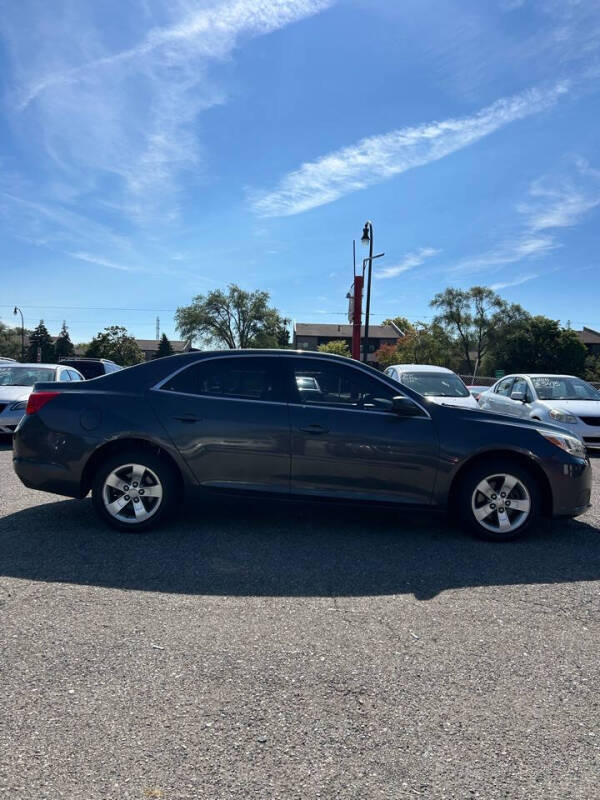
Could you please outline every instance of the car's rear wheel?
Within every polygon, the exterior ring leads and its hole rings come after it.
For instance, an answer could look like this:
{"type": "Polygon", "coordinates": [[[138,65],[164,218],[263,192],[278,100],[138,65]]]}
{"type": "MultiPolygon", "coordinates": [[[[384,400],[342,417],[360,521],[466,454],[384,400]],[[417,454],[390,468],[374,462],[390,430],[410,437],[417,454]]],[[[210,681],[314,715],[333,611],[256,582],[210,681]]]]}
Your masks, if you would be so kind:
{"type": "Polygon", "coordinates": [[[92,497],[94,506],[98,515],[116,529],[128,532],[136,532],[146,530],[158,524],[171,509],[176,496],[176,482],[174,473],[171,467],[165,460],[151,452],[142,449],[114,454],[101,464],[94,477],[92,488],[92,497]]]}
{"type": "Polygon", "coordinates": [[[538,482],[533,474],[516,462],[498,459],[479,463],[467,473],[459,486],[457,511],[463,523],[478,537],[493,541],[510,541],[520,536],[535,523],[540,514],[541,496],[538,482]]]}

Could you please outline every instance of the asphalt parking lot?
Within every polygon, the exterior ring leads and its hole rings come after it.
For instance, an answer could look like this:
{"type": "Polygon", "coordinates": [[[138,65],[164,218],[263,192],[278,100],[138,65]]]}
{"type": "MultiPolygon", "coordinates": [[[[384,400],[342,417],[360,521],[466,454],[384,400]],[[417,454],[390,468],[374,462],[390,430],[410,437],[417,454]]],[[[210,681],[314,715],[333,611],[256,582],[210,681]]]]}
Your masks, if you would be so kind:
{"type": "Polygon", "coordinates": [[[523,541],[500,546],[477,541],[448,526],[442,515],[256,502],[187,507],[166,531],[134,536],[112,533],[96,520],[89,500],[75,501],[26,490],[12,473],[10,447],[0,446],[0,600],[2,651],[0,666],[0,798],[153,798],[268,799],[343,798],[597,798],[600,754],[598,642],[600,571],[600,484],[596,478],[594,509],[578,520],[548,522],[523,541]]]}

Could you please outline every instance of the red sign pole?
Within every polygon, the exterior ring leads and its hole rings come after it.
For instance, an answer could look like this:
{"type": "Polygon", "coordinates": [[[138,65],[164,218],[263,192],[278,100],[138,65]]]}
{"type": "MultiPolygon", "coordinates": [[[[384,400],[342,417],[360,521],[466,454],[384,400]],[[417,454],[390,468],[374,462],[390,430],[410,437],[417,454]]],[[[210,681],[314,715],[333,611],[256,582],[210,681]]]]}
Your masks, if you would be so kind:
{"type": "Polygon", "coordinates": [[[361,329],[362,303],[363,277],[359,275],[355,275],[354,280],[354,288],[353,297],[354,299],[353,314],[352,349],[352,358],[361,361],[360,347],[361,341],[361,329]]]}

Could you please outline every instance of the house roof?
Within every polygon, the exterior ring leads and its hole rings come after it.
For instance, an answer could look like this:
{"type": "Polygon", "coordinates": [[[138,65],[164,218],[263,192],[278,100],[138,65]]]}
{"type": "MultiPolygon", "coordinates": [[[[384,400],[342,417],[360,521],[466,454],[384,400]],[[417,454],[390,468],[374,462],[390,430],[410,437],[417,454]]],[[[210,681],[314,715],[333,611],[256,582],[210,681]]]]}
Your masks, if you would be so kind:
{"type": "MultiPolygon", "coordinates": [[[[353,326],[349,324],[303,323],[299,322],[295,324],[295,336],[327,337],[334,338],[338,337],[343,338],[352,338],[353,326]]],[[[369,325],[369,337],[375,338],[392,339],[397,339],[401,337],[402,333],[395,325],[369,325]]],[[[364,335],[364,326],[361,327],[361,335],[364,335]]]]}
{"type": "MultiPolygon", "coordinates": [[[[136,342],[142,351],[154,352],[158,351],[160,340],[152,339],[135,339],[136,342]]],[[[173,340],[169,340],[174,352],[174,353],[185,352],[190,348],[190,341],[173,340]]]]}
{"type": "Polygon", "coordinates": [[[578,337],[583,344],[595,344],[600,345],[600,332],[594,330],[590,328],[584,326],[583,330],[579,331],[575,331],[578,337]]]}

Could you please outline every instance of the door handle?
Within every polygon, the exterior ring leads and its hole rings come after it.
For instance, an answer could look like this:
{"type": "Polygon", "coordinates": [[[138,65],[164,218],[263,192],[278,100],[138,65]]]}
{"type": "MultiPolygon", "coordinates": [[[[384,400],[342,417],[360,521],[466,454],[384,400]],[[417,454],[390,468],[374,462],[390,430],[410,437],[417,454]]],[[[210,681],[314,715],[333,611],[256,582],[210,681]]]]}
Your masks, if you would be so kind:
{"type": "Polygon", "coordinates": [[[201,420],[195,416],[191,414],[187,414],[183,415],[174,417],[175,420],[185,423],[193,423],[198,422],[201,420]]]}
{"type": "Polygon", "coordinates": [[[300,431],[312,434],[321,434],[328,433],[329,429],[319,424],[314,423],[304,427],[300,427],[300,431]]]}

